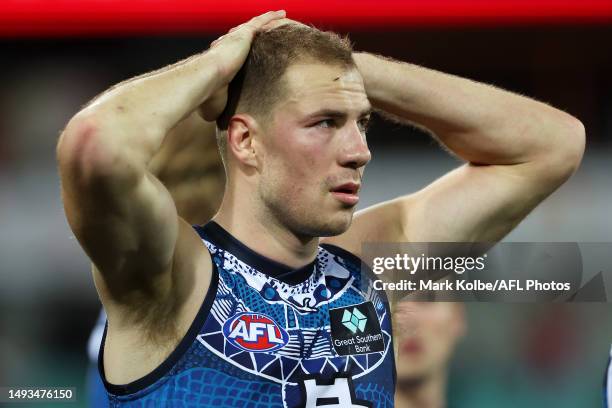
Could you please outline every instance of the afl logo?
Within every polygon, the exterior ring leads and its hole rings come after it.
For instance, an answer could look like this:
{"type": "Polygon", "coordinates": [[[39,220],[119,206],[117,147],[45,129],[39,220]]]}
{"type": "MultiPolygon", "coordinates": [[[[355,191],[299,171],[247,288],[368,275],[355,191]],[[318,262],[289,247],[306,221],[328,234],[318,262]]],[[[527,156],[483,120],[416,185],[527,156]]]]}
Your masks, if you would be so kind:
{"type": "Polygon", "coordinates": [[[228,319],[224,324],[223,329],[223,333],[226,339],[233,345],[244,350],[254,352],[263,352],[276,350],[286,345],[289,340],[289,334],[282,328],[271,318],[267,315],[249,312],[245,312],[236,315],[228,319]]]}

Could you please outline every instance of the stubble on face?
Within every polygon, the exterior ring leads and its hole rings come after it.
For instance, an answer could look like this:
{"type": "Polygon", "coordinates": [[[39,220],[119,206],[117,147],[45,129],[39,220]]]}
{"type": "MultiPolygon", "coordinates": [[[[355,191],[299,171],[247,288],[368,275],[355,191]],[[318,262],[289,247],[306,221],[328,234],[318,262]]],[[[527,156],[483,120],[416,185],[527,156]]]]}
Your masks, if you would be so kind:
{"type": "Polygon", "coordinates": [[[267,222],[280,221],[285,227],[296,235],[306,238],[315,237],[335,236],[344,233],[350,226],[355,209],[354,206],[343,205],[331,214],[327,211],[322,215],[320,206],[310,204],[314,202],[324,203],[328,198],[330,186],[334,184],[330,181],[325,180],[319,183],[318,188],[306,188],[302,186],[300,180],[296,180],[289,189],[282,188],[287,184],[276,176],[277,172],[270,169],[271,176],[262,177],[262,181],[259,185],[259,198],[264,205],[267,213],[267,222]],[[300,199],[306,194],[311,199],[307,202],[300,199]]]}
{"type": "Polygon", "coordinates": [[[355,206],[342,203],[333,197],[330,190],[340,184],[348,182],[360,182],[362,170],[338,165],[337,153],[342,147],[332,134],[302,122],[307,113],[322,108],[333,108],[350,112],[369,104],[361,78],[358,73],[344,68],[319,64],[307,64],[291,67],[286,78],[287,98],[277,104],[273,122],[268,128],[266,154],[258,187],[259,197],[270,221],[276,220],[297,235],[312,237],[333,236],[345,232],[350,226],[355,206]]]}

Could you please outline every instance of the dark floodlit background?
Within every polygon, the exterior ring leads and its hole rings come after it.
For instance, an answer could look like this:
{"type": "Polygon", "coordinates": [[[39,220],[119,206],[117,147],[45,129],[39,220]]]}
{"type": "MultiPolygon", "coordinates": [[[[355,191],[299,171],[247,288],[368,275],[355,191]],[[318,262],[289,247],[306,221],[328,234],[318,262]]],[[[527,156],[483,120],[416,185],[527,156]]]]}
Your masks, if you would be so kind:
{"type": "MultiPolygon", "coordinates": [[[[68,406],[84,406],[84,376],[86,368],[86,341],[100,307],[90,275],[88,262],[66,223],[62,209],[54,149],[60,131],[79,107],[114,83],[163,66],[204,50],[217,34],[174,34],[168,31],[162,34],[99,34],[7,35],[0,39],[0,349],[0,386],[76,386],[79,401],[68,406]]],[[[587,150],[581,169],[507,237],[507,241],[537,241],[612,242],[612,24],[597,19],[540,23],[536,21],[516,22],[501,21],[446,25],[443,20],[420,25],[395,23],[391,28],[353,26],[344,21],[339,30],[349,34],[358,48],[482,81],[545,101],[582,119],[587,129],[587,150]]],[[[449,396],[456,407],[477,408],[504,407],[600,407],[604,369],[612,336],[612,303],[554,304],[550,305],[473,303],[468,305],[468,334],[459,347],[452,365],[449,396]]],[[[417,190],[459,164],[422,133],[380,120],[375,121],[369,137],[374,159],[366,171],[361,207],[417,190]]],[[[324,28],[334,29],[333,19],[325,22],[324,28]]]]}

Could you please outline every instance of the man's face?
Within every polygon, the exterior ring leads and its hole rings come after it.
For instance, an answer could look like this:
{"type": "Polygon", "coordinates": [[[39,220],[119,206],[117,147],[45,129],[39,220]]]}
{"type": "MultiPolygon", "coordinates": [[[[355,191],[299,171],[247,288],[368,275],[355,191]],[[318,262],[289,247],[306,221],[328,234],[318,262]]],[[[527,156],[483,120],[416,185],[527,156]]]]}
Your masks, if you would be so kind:
{"type": "Polygon", "coordinates": [[[395,339],[399,346],[397,368],[398,380],[418,381],[446,369],[456,342],[465,333],[465,321],[463,305],[459,303],[445,302],[405,302],[398,303],[394,318],[395,323],[394,332],[395,339]]]}
{"type": "Polygon", "coordinates": [[[356,69],[346,69],[336,66],[317,63],[305,63],[290,66],[284,75],[285,93],[274,107],[271,121],[261,139],[264,153],[259,188],[259,195],[274,217],[295,233],[306,236],[327,236],[340,234],[348,229],[356,205],[364,167],[371,158],[364,135],[371,109],[360,74],[356,69]]]}

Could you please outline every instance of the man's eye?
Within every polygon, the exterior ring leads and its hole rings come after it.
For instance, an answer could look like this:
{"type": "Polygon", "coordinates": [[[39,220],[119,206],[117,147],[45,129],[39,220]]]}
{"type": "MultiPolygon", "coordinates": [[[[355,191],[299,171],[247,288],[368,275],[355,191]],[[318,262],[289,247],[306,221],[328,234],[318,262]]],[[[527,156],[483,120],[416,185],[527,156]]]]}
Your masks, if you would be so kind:
{"type": "Polygon", "coordinates": [[[326,120],[322,120],[316,123],[315,126],[325,128],[329,128],[334,127],[335,124],[333,119],[324,119],[326,120]]]}
{"type": "Polygon", "coordinates": [[[370,118],[366,118],[359,120],[358,125],[360,129],[362,132],[366,132],[368,129],[370,120],[368,119],[370,118]]]}

